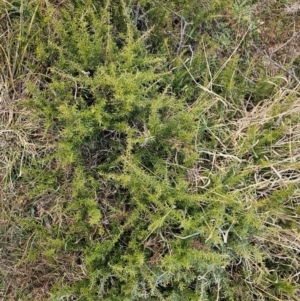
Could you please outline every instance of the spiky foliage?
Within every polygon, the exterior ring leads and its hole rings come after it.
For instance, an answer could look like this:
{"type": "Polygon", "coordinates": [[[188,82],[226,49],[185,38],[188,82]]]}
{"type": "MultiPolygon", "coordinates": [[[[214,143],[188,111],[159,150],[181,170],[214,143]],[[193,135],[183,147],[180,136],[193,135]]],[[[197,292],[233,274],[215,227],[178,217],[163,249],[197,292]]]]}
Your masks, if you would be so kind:
{"type": "MultiPolygon", "coordinates": [[[[286,80],[290,73],[284,66],[275,72],[267,67],[261,56],[258,5],[248,1],[232,6],[231,1],[162,1],[68,1],[17,1],[1,5],[1,24],[4,33],[1,60],[7,62],[2,69],[1,103],[8,110],[2,115],[1,146],[5,150],[1,155],[2,184],[1,231],[1,262],[3,278],[0,289],[4,298],[17,298],[26,300],[296,300],[299,293],[298,277],[299,261],[299,126],[300,106],[297,74],[286,80]]],[[[294,67],[295,58],[287,63],[294,67]]]]}

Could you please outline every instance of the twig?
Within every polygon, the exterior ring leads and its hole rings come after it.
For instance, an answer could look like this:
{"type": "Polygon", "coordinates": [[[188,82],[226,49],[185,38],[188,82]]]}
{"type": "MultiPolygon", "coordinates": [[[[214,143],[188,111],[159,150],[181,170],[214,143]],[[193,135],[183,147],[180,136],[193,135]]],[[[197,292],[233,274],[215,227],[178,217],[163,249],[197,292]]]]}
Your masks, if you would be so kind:
{"type": "Polygon", "coordinates": [[[132,6],[132,11],[134,14],[134,25],[137,26],[139,16],[140,12],[140,7],[138,6],[132,6]]]}
{"type": "Polygon", "coordinates": [[[186,31],[187,26],[192,24],[194,23],[188,22],[186,21],[185,17],[184,17],[168,7],[159,1],[154,0],[154,2],[158,3],[164,7],[166,9],[174,14],[178,17],[179,17],[181,21],[180,38],[177,49],[176,54],[177,55],[179,54],[182,48],[187,47],[191,50],[192,55],[192,59],[194,54],[191,45],[184,45],[184,36],[186,35],[185,31],[186,31]]]}
{"type": "Polygon", "coordinates": [[[295,33],[294,32],[293,36],[284,43],[271,52],[270,57],[272,57],[274,53],[275,53],[281,49],[283,48],[289,43],[296,37],[299,35],[300,31],[299,31],[295,33]]]}
{"type": "Polygon", "coordinates": [[[254,45],[252,46],[260,53],[272,62],[273,64],[281,69],[289,75],[299,84],[300,84],[300,80],[292,73],[290,71],[286,69],[281,65],[275,61],[268,55],[262,51],[257,47],[254,45]]]}
{"type": "Polygon", "coordinates": [[[183,45],[184,39],[186,28],[189,25],[193,23],[188,23],[184,17],[179,15],[174,12],[172,13],[174,13],[181,18],[181,26],[180,35],[180,39],[176,54],[178,55],[181,50],[184,46],[183,45]]]}
{"type": "Polygon", "coordinates": [[[227,244],[229,232],[230,232],[232,227],[234,224],[233,222],[227,230],[222,230],[222,227],[221,227],[218,229],[221,234],[222,235],[224,244],[227,244]]]}

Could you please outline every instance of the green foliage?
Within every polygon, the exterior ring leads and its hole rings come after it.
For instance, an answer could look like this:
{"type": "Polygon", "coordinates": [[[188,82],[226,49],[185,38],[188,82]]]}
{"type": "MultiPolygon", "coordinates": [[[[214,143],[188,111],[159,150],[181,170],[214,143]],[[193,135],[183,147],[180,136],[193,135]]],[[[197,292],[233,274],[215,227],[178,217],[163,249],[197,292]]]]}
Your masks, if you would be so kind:
{"type": "MultiPolygon", "coordinates": [[[[23,105],[32,113],[31,120],[38,120],[40,129],[30,133],[28,140],[39,144],[38,156],[27,156],[22,164],[13,163],[23,171],[15,180],[19,192],[17,198],[22,210],[11,210],[9,220],[17,223],[21,230],[10,235],[25,249],[24,253],[15,255],[20,261],[20,269],[32,264],[31,275],[39,274],[39,280],[25,279],[34,285],[47,287],[46,300],[61,300],[75,297],[79,300],[278,300],[293,300],[297,294],[296,273],[291,263],[299,265],[296,245],[280,246],[285,233],[296,239],[294,228],[298,225],[294,211],[299,197],[297,163],[299,144],[287,126],[298,131],[299,114],[296,89],[288,93],[289,106],[282,104],[284,97],[279,77],[270,77],[247,51],[253,40],[256,20],[251,23],[251,0],[233,6],[230,1],[139,1],[91,1],[68,0],[61,3],[21,1],[21,25],[18,58],[15,62],[15,74],[22,72],[22,68],[32,68],[33,75],[25,82],[26,98],[23,105]],[[288,108],[293,104],[297,108],[293,111],[288,108]],[[43,271],[35,270],[42,265],[43,271]],[[282,152],[285,158],[278,158],[282,152]]],[[[38,300],[42,296],[30,295],[31,286],[25,286],[21,296],[38,300]]]]}

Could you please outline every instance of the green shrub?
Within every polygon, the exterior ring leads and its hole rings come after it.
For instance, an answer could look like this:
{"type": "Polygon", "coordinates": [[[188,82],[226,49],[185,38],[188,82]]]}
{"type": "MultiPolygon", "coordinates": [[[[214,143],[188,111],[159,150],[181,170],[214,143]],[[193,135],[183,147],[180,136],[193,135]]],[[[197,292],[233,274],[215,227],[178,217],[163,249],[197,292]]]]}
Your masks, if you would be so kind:
{"type": "MultiPolygon", "coordinates": [[[[22,167],[22,176],[16,177],[17,195],[21,209],[10,212],[9,222],[19,225],[12,237],[18,237],[24,252],[15,254],[13,260],[21,262],[17,266],[25,279],[19,293],[24,300],[76,298],[85,300],[296,300],[298,259],[297,217],[294,213],[299,197],[298,163],[299,103],[297,88],[282,86],[277,77],[270,78],[258,62],[247,53],[247,46],[253,43],[256,20],[250,21],[252,0],[233,7],[229,1],[206,1],[203,5],[196,1],[118,1],[68,0],[60,3],[20,1],[25,13],[19,16],[29,28],[40,28],[35,34],[26,36],[17,70],[22,74],[22,68],[33,68],[33,74],[25,83],[24,100],[18,105],[32,112],[31,119],[39,125],[28,136],[30,143],[39,145],[37,156],[27,154],[22,167]],[[39,295],[38,287],[43,287],[46,295],[39,295]]],[[[7,273],[9,281],[13,275],[7,273]]]]}

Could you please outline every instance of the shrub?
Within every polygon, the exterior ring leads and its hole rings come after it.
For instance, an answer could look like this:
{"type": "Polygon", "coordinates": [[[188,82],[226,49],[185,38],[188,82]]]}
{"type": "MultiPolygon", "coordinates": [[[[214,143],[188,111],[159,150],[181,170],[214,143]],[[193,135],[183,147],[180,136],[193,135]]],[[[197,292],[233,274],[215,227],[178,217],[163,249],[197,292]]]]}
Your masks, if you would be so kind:
{"type": "MultiPolygon", "coordinates": [[[[4,249],[13,253],[5,258],[4,279],[1,283],[5,296],[33,300],[204,300],[296,300],[299,289],[297,278],[299,243],[297,211],[299,196],[299,108],[298,86],[284,81],[284,76],[270,76],[248,49],[257,39],[256,20],[251,19],[252,0],[231,8],[229,1],[207,1],[201,6],[198,1],[138,1],[91,1],[68,0],[59,2],[17,2],[3,7],[2,20],[11,20],[11,40],[22,34],[25,41],[16,46],[6,42],[7,48],[21,53],[14,72],[7,81],[7,95],[12,95],[15,83],[20,82],[24,87],[21,100],[15,107],[31,113],[16,124],[15,132],[22,144],[11,140],[9,147],[17,145],[16,154],[11,156],[12,168],[6,167],[7,176],[3,180],[15,186],[6,187],[1,215],[1,230],[4,234],[4,249]],[[27,36],[15,26],[20,19],[28,30],[27,36]],[[18,127],[31,120],[30,130],[24,126],[25,135],[18,127]],[[26,70],[31,70],[25,81],[21,79],[26,70]],[[14,262],[14,273],[8,267],[8,262],[14,262]],[[7,199],[16,202],[11,208],[7,199]],[[11,284],[17,273],[16,285],[11,284]],[[15,194],[8,199],[13,187],[15,194]]],[[[0,71],[7,76],[14,63],[9,61],[8,67],[0,71]]],[[[3,48],[1,59],[9,59],[8,50],[3,48]]]]}

